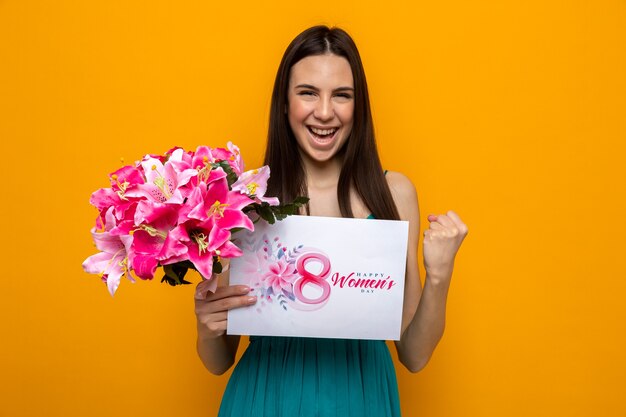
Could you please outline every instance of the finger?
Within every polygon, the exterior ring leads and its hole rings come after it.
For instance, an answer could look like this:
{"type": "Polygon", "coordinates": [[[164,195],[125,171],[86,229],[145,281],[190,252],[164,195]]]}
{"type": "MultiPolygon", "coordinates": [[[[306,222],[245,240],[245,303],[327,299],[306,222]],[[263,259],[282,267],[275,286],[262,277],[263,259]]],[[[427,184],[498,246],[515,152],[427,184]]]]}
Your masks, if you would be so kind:
{"type": "Polygon", "coordinates": [[[213,322],[217,322],[227,320],[228,312],[224,311],[212,313],[208,313],[199,309],[201,311],[197,311],[198,319],[201,323],[205,324],[213,322]]]}
{"type": "Polygon", "coordinates": [[[244,307],[249,306],[255,304],[257,300],[257,296],[233,296],[229,297],[211,301],[206,304],[206,312],[212,313],[231,310],[231,309],[244,307]]]}
{"type": "Polygon", "coordinates": [[[246,307],[255,304],[257,301],[257,296],[244,296],[232,297],[224,299],[217,301],[224,306],[226,310],[229,310],[237,308],[246,307]]]}
{"type": "Polygon", "coordinates": [[[240,295],[247,294],[250,292],[250,287],[243,285],[234,285],[232,286],[218,287],[215,293],[207,293],[206,298],[204,298],[208,301],[213,301],[240,295]]]}
{"type": "Polygon", "coordinates": [[[226,321],[228,316],[227,310],[214,313],[210,314],[207,318],[207,322],[217,322],[226,321]]]}
{"type": "Polygon", "coordinates": [[[226,332],[227,328],[227,322],[228,321],[224,320],[223,321],[213,322],[207,322],[205,325],[208,329],[211,332],[219,336],[223,335],[226,332]]]}
{"type": "Polygon", "coordinates": [[[439,230],[444,229],[444,226],[437,222],[433,222],[428,226],[433,230],[439,230]]]}
{"type": "Polygon", "coordinates": [[[450,209],[447,213],[448,217],[454,222],[459,230],[465,233],[467,233],[467,226],[466,226],[458,215],[458,214],[451,210],[450,209]]]}
{"type": "Polygon", "coordinates": [[[437,223],[441,224],[442,225],[446,228],[456,228],[456,226],[454,222],[446,215],[438,215],[437,218],[437,223]]]}

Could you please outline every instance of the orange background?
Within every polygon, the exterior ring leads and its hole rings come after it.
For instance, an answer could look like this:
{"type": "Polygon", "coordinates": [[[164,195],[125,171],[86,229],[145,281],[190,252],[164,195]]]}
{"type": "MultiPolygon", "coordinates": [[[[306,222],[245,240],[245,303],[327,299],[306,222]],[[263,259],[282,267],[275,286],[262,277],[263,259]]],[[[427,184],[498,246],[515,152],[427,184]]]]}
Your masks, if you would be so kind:
{"type": "Polygon", "coordinates": [[[260,165],[265,140],[272,83],[281,56],[289,41],[304,28],[321,22],[347,28],[359,45],[369,82],[378,139],[385,167],[406,173],[417,186],[424,229],[427,214],[456,210],[471,229],[459,255],[449,297],[446,334],[426,369],[413,375],[397,365],[404,416],[626,416],[625,390],[625,278],[626,2],[620,1],[428,2],[299,2],[111,1],[107,2],[0,0],[0,136],[2,140],[2,259],[0,370],[0,416],[215,416],[227,378],[209,375],[196,356],[192,286],[172,288],[158,282],[123,283],[113,299],[97,277],[83,273],[80,264],[95,251],[88,234],[97,212],[87,204],[92,191],[107,184],[108,173],[148,152],[160,153],[177,144],[191,150],[200,144],[223,146],[229,139],[241,146],[248,168],[260,165]]]}

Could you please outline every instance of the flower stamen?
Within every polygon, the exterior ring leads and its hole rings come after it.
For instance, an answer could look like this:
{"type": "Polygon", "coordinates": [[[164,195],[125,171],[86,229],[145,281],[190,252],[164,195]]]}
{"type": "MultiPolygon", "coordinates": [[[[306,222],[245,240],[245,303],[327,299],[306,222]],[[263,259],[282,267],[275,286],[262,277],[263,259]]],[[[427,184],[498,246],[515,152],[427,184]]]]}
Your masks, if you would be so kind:
{"type": "Polygon", "coordinates": [[[127,201],[127,199],[124,195],[127,189],[130,184],[126,181],[120,183],[119,178],[116,174],[112,174],[111,179],[115,182],[118,187],[120,189],[116,191],[116,193],[119,197],[122,200],[127,201]]]}
{"type": "Polygon", "coordinates": [[[152,165],[152,170],[157,172],[157,176],[154,180],[154,185],[158,187],[159,189],[163,194],[166,199],[166,200],[171,198],[173,194],[171,194],[166,180],[163,176],[157,169],[156,165],[152,165]]]}
{"type": "Polygon", "coordinates": [[[134,230],[143,230],[147,232],[150,236],[155,237],[159,237],[166,240],[167,234],[168,233],[160,231],[157,229],[151,226],[145,224],[141,224],[137,229],[134,230]]]}
{"type": "Polygon", "coordinates": [[[210,172],[211,172],[212,168],[210,165],[209,159],[206,155],[205,157],[204,155],[203,160],[204,165],[199,165],[197,168],[198,173],[197,175],[199,180],[205,182],[208,180],[210,172]]]}
{"type": "Polygon", "coordinates": [[[195,231],[191,233],[191,238],[198,244],[199,256],[208,251],[208,247],[209,245],[208,240],[208,236],[207,236],[203,233],[195,231]]]}
{"type": "Polygon", "coordinates": [[[247,185],[246,186],[250,195],[254,195],[256,192],[257,187],[258,189],[259,184],[253,182],[247,185]]]}
{"type": "Polygon", "coordinates": [[[217,199],[209,209],[207,213],[208,217],[209,216],[223,217],[224,213],[224,211],[229,204],[223,203],[225,204],[219,203],[221,202],[217,199]]]}

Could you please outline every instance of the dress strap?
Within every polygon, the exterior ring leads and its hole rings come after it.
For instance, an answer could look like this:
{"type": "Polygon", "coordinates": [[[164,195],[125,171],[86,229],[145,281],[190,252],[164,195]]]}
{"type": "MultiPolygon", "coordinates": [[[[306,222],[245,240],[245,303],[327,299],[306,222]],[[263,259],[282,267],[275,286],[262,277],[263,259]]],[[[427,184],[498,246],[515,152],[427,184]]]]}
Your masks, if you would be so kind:
{"type": "Polygon", "coordinates": [[[389,170],[384,170],[384,174],[386,177],[386,175],[388,171],[389,170]]]}

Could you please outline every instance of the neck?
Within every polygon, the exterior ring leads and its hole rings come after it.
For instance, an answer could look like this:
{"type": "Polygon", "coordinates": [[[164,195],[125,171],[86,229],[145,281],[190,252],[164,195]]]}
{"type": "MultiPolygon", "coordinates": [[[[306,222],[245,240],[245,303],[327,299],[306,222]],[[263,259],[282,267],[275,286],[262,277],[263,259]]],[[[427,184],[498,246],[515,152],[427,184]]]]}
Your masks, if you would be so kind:
{"type": "Polygon", "coordinates": [[[307,185],[308,188],[323,189],[323,188],[336,187],[338,182],[342,166],[342,155],[336,155],[330,160],[322,162],[311,159],[310,157],[301,151],[301,155],[304,167],[307,185]]]}

